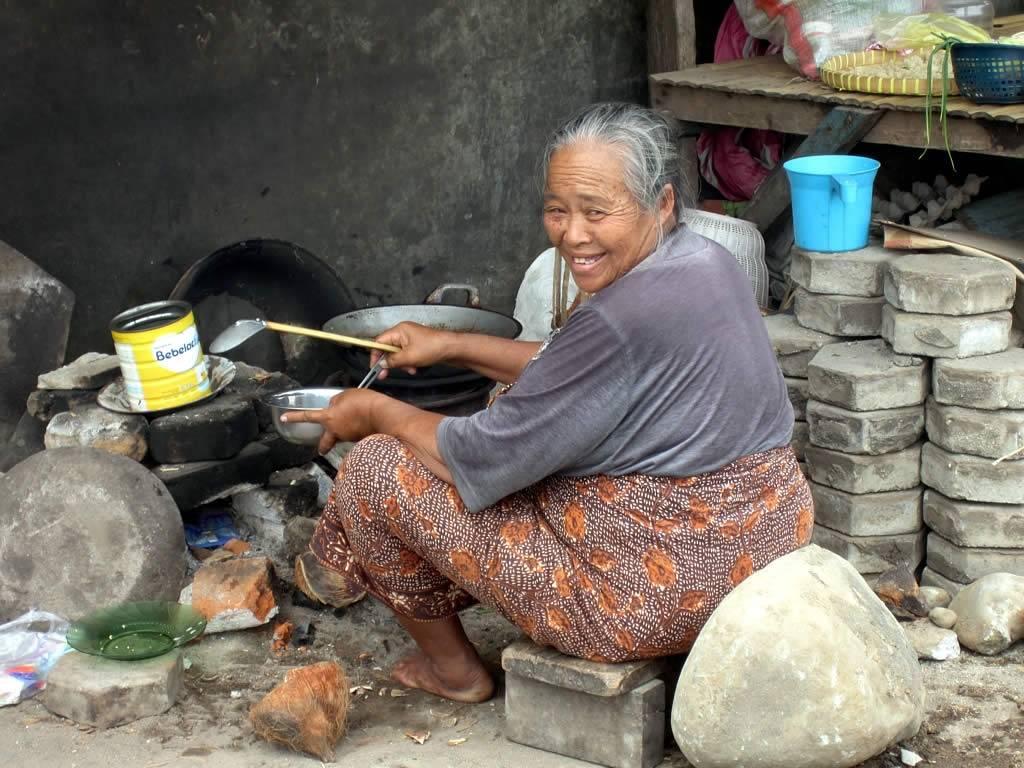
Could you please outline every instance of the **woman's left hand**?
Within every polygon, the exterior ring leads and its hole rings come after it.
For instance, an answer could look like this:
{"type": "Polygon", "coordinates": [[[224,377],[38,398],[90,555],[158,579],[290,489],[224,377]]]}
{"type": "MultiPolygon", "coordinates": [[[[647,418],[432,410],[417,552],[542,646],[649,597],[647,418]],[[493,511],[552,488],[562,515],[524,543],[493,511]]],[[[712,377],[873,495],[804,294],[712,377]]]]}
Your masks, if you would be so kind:
{"type": "Polygon", "coordinates": [[[324,433],[317,448],[322,456],[330,451],[337,442],[355,442],[374,432],[371,413],[372,403],[383,395],[366,389],[350,389],[333,397],[327,408],[308,411],[289,411],[282,415],[282,421],[290,423],[313,422],[320,424],[324,427],[324,433]]]}

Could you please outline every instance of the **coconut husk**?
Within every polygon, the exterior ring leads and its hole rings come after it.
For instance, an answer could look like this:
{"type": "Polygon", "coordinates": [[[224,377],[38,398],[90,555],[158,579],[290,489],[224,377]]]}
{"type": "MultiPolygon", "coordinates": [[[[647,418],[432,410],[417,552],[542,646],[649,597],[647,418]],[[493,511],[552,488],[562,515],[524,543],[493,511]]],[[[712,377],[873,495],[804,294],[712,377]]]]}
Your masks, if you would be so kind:
{"type": "Polygon", "coordinates": [[[250,720],[255,733],[261,738],[314,756],[323,761],[333,761],[335,745],[344,733],[350,704],[349,681],[342,667],[335,662],[323,662],[289,671],[283,681],[250,710],[250,720]]]}

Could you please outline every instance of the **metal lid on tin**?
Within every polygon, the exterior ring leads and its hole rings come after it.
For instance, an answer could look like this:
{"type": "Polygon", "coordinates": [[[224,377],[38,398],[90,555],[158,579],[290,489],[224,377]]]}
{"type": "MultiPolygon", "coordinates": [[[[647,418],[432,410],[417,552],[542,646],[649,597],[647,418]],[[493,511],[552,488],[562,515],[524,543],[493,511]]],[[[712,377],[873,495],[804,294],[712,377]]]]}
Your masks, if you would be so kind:
{"type": "Polygon", "coordinates": [[[189,314],[192,310],[191,304],[184,301],[160,301],[145,304],[129,309],[115,316],[110,322],[110,331],[115,332],[138,332],[157,329],[175,322],[189,314]]]}

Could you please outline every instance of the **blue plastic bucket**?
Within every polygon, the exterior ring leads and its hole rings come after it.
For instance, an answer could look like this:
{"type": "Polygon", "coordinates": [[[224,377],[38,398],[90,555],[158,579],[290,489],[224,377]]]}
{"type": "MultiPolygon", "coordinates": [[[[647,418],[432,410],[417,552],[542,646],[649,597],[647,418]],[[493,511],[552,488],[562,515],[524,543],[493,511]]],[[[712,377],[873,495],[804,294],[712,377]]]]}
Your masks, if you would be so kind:
{"type": "Polygon", "coordinates": [[[868,244],[873,185],[880,163],[872,158],[844,155],[821,155],[801,157],[787,161],[784,165],[790,184],[793,213],[795,244],[801,249],[820,252],[841,252],[863,248],[868,244]]]}

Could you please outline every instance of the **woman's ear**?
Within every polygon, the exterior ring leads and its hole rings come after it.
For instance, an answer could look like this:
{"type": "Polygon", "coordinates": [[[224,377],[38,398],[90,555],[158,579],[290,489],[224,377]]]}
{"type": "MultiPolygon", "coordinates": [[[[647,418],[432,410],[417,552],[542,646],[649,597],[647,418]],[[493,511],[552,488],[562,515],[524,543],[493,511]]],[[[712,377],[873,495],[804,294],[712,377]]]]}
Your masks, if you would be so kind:
{"type": "Polygon", "coordinates": [[[675,216],[676,194],[674,186],[670,183],[664,185],[659,201],[658,208],[659,218],[663,226],[675,221],[675,216]]]}

